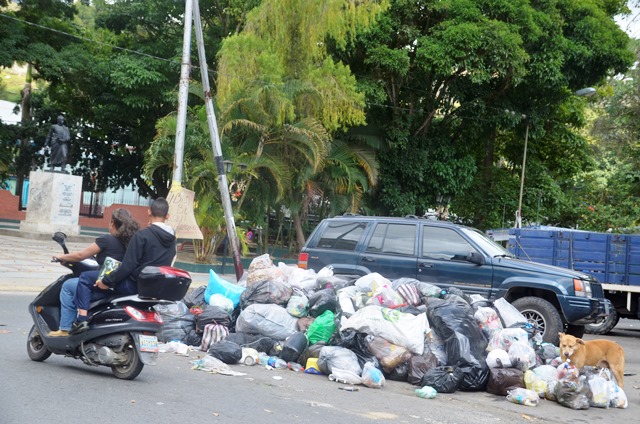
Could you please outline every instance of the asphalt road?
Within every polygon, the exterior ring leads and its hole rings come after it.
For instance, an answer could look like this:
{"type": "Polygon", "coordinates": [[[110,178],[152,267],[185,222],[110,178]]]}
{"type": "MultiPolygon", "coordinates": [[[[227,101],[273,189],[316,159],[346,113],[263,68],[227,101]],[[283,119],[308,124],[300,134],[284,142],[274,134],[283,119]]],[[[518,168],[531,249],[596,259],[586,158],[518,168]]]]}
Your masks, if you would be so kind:
{"type": "Polygon", "coordinates": [[[0,298],[0,424],[35,422],[76,424],[96,421],[140,423],[154,422],[257,423],[368,423],[372,422],[466,424],[500,423],[532,423],[637,422],[637,410],[640,406],[640,324],[636,321],[623,320],[611,338],[625,347],[627,363],[626,392],[630,401],[629,409],[591,409],[583,411],[572,410],[550,401],[542,401],[536,408],[512,404],[501,397],[482,392],[469,393],[439,394],[433,401],[415,397],[414,387],[407,383],[390,381],[380,391],[361,386],[357,392],[348,392],[338,389],[344,385],[329,381],[325,376],[301,374],[285,370],[270,371],[258,366],[249,367],[236,365],[232,368],[247,375],[231,377],[192,370],[190,362],[203,353],[192,351],[190,359],[170,353],[161,354],[157,366],[147,366],[135,381],[121,381],[112,376],[108,367],[93,368],[73,359],[54,355],[42,363],[32,362],[26,354],[26,336],[32,324],[26,308],[35,293],[3,293],[0,298]]]}

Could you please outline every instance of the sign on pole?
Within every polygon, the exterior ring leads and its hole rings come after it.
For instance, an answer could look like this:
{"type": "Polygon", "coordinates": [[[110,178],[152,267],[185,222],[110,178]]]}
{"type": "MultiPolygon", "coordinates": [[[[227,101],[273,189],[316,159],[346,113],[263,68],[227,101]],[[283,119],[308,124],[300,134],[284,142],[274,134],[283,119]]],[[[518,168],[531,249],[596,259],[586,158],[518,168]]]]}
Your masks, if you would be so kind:
{"type": "Polygon", "coordinates": [[[167,200],[169,204],[169,217],[166,223],[174,229],[177,238],[196,239],[203,239],[202,233],[195,219],[194,212],[194,201],[195,193],[174,182],[170,190],[167,200]]]}

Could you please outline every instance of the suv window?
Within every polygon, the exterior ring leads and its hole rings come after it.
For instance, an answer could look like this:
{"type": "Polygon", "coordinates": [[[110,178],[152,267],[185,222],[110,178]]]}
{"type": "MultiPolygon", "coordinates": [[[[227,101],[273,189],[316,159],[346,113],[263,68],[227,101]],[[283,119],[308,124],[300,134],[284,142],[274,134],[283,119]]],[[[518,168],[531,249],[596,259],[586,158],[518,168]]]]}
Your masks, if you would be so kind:
{"type": "Polygon", "coordinates": [[[382,223],[377,225],[366,249],[367,253],[383,253],[409,256],[413,256],[415,251],[416,229],[416,225],[396,224],[392,224],[382,223]]]}
{"type": "Polygon", "coordinates": [[[424,226],[422,245],[422,256],[426,258],[445,260],[465,260],[468,254],[475,250],[462,236],[452,229],[428,226],[424,226]]]}
{"type": "Polygon", "coordinates": [[[321,238],[318,243],[317,248],[324,248],[342,250],[355,250],[356,246],[362,235],[366,227],[366,223],[358,222],[330,221],[324,231],[321,238]]]}

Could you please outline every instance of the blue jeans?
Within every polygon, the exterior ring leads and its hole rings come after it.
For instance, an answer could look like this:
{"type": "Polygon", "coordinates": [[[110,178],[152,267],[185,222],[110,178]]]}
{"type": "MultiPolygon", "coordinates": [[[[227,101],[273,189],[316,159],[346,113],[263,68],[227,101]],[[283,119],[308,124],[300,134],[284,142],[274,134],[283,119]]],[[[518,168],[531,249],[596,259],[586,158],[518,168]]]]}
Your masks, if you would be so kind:
{"type": "Polygon", "coordinates": [[[76,297],[75,299],[78,309],[88,310],[91,302],[97,300],[116,295],[120,295],[122,296],[136,294],[137,292],[137,284],[128,278],[116,284],[115,290],[101,290],[94,286],[100,271],[88,271],[81,274],[76,289],[76,297]]]}
{"type": "Polygon", "coordinates": [[[60,293],[61,315],[59,329],[61,330],[70,331],[72,324],[75,320],[77,315],[77,308],[75,302],[75,297],[79,279],[77,278],[71,278],[64,282],[60,293]]]}

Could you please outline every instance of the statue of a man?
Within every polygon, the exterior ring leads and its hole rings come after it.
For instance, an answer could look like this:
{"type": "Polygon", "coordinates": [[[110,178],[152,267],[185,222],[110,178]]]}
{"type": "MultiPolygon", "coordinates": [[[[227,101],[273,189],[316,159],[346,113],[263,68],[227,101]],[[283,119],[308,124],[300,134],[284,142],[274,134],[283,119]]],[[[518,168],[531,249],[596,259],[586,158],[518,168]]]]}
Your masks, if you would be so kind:
{"type": "Polygon", "coordinates": [[[60,115],[57,118],[57,124],[53,124],[45,142],[45,146],[50,146],[51,153],[50,160],[50,166],[53,168],[60,166],[63,171],[67,163],[68,149],[68,144],[70,140],[70,133],[68,127],[65,126],[64,121],[64,117],[60,115]]]}

